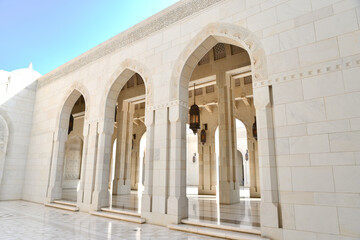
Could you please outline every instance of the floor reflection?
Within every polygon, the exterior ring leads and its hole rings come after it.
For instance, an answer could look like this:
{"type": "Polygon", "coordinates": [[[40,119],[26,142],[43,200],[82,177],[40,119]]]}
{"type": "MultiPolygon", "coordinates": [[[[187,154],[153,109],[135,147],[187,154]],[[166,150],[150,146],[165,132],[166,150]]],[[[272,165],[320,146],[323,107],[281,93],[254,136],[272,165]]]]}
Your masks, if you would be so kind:
{"type": "Polygon", "coordinates": [[[129,195],[112,195],[111,207],[115,209],[119,209],[131,211],[140,213],[141,211],[141,196],[138,196],[138,192],[136,191],[131,191],[131,194],[129,195]]]}
{"type": "Polygon", "coordinates": [[[202,196],[200,195],[196,196],[192,195],[188,196],[189,204],[188,216],[189,220],[202,221],[209,223],[215,223],[215,224],[231,226],[236,227],[245,227],[247,228],[256,229],[260,227],[260,200],[250,199],[240,199],[239,203],[228,205],[218,204],[216,200],[216,196],[202,196]]]}
{"type": "MultiPolygon", "coordinates": [[[[215,195],[197,195],[197,191],[190,187],[187,188],[188,205],[188,219],[192,221],[197,221],[222,225],[252,229],[260,229],[260,199],[255,199],[249,198],[249,190],[246,188],[242,188],[240,192],[240,202],[235,204],[227,205],[217,203],[215,195]]],[[[141,197],[138,196],[137,191],[132,191],[130,195],[112,195],[112,208],[136,212],[141,213],[141,197]]]]}

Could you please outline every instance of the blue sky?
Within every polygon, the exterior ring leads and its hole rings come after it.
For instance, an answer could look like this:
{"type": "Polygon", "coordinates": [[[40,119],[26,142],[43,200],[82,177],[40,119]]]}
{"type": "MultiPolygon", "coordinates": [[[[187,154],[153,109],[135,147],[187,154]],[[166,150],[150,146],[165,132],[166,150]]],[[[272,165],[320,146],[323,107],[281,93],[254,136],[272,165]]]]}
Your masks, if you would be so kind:
{"type": "Polygon", "coordinates": [[[27,67],[30,62],[33,62],[34,69],[44,75],[57,67],[97,45],[125,30],[178,1],[176,0],[96,0],[0,0],[0,69],[8,71],[12,71],[19,68],[27,67]]]}

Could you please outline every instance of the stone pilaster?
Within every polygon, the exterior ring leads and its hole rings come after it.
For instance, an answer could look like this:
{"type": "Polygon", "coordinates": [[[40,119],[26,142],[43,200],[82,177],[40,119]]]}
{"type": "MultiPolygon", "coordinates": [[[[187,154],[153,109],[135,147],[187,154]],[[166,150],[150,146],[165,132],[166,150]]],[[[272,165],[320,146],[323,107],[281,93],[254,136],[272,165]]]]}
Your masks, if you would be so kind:
{"type": "Polygon", "coordinates": [[[281,222],[278,209],[279,207],[278,184],[276,164],[275,148],[274,141],[274,136],[271,100],[270,95],[270,90],[268,86],[254,89],[254,96],[257,120],[259,152],[260,172],[262,186],[261,193],[261,218],[262,234],[266,234],[266,229],[278,229],[281,222]]]}
{"type": "Polygon", "coordinates": [[[103,121],[99,122],[98,130],[97,153],[95,175],[95,179],[94,190],[92,194],[92,210],[99,210],[103,207],[109,206],[109,195],[108,184],[110,163],[111,145],[111,138],[113,131],[113,119],[106,119],[103,121]]]}
{"type": "Polygon", "coordinates": [[[171,216],[169,216],[172,223],[180,223],[182,219],[187,218],[188,214],[188,200],[186,196],[186,124],[188,117],[188,108],[183,104],[178,104],[169,108],[170,132],[170,148],[169,171],[169,184],[168,188],[169,196],[167,200],[167,214],[171,216]]]}
{"type": "Polygon", "coordinates": [[[61,199],[62,191],[62,184],[63,168],[65,153],[65,144],[67,137],[67,129],[62,128],[58,128],[54,133],[53,146],[53,150],[49,180],[48,188],[46,198],[46,202],[49,203],[57,199],[61,199]]]}
{"type": "Polygon", "coordinates": [[[79,206],[82,211],[87,211],[91,210],[92,199],[92,195],[94,188],[95,181],[94,174],[96,167],[97,152],[98,144],[98,121],[92,121],[85,125],[84,126],[84,134],[87,128],[87,132],[86,143],[84,140],[84,146],[87,145],[86,153],[83,154],[83,159],[87,158],[82,164],[83,168],[82,171],[81,176],[83,184],[83,194],[80,200],[78,197],[78,204],[81,199],[81,203],[79,206]]]}

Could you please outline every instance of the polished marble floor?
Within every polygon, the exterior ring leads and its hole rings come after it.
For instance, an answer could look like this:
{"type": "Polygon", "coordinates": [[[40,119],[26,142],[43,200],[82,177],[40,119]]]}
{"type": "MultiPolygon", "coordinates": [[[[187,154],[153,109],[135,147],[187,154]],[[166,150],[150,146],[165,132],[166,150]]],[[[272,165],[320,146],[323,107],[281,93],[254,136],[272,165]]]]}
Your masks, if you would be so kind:
{"type": "Polygon", "coordinates": [[[238,228],[247,229],[253,229],[260,230],[260,200],[254,199],[240,199],[239,203],[228,205],[218,204],[215,196],[197,195],[199,196],[188,196],[188,219],[192,221],[204,222],[219,225],[224,225],[238,228]]]}
{"type": "Polygon", "coordinates": [[[70,212],[58,209],[46,207],[41,204],[32,203],[24,201],[0,201],[0,240],[28,239],[45,240],[49,239],[53,240],[68,239],[74,240],[87,239],[127,239],[131,240],[146,239],[176,239],[180,240],[193,239],[217,239],[204,236],[170,230],[168,228],[149,224],[142,224],[142,225],[94,216],[87,213],[77,212],[70,212]]]}
{"type": "MultiPolygon", "coordinates": [[[[260,199],[255,199],[249,198],[249,190],[242,187],[239,198],[240,202],[235,204],[228,205],[218,204],[214,195],[197,195],[197,189],[196,191],[189,186],[187,190],[188,204],[188,219],[192,221],[196,221],[228,226],[246,229],[253,229],[260,230],[260,199]]],[[[138,196],[136,191],[132,191],[131,195],[112,195],[112,207],[115,209],[120,209],[141,213],[141,198],[138,196]]]]}

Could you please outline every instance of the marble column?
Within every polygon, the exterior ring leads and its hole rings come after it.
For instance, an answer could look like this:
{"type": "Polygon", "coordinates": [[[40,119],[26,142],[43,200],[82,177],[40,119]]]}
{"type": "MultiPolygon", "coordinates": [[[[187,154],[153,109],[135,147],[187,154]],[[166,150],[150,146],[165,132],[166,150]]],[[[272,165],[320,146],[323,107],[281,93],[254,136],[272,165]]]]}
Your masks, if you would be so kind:
{"type": "Polygon", "coordinates": [[[87,159],[88,154],[89,134],[89,125],[86,120],[84,123],[83,134],[84,139],[83,144],[82,154],[81,167],[80,179],[79,184],[79,188],[77,194],[77,206],[81,208],[84,202],[85,178],[86,179],[87,159]]]}
{"type": "Polygon", "coordinates": [[[95,184],[95,180],[94,176],[95,176],[97,156],[98,142],[98,131],[99,123],[96,121],[90,121],[88,124],[84,125],[84,135],[87,131],[86,141],[84,141],[84,145],[86,144],[87,149],[85,154],[83,155],[83,159],[87,158],[83,163],[82,176],[81,176],[83,184],[83,196],[79,199],[78,197],[78,205],[80,200],[81,201],[79,206],[81,211],[88,211],[92,210],[93,193],[95,184]]]}
{"type": "Polygon", "coordinates": [[[98,132],[97,151],[95,178],[94,190],[92,195],[92,210],[99,210],[103,207],[109,206],[109,198],[110,200],[108,185],[109,175],[111,148],[112,143],[111,142],[111,138],[113,131],[113,119],[107,119],[99,122],[98,132]]]}
{"type": "Polygon", "coordinates": [[[130,194],[131,188],[131,180],[130,176],[131,172],[131,163],[132,141],[133,118],[134,110],[134,105],[130,103],[124,101],[119,107],[118,135],[117,140],[116,162],[115,165],[114,191],[114,194],[130,194]]]}
{"type": "Polygon", "coordinates": [[[222,204],[230,204],[239,202],[239,186],[236,174],[236,129],[234,113],[234,99],[231,86],[230,79],[224,72],[216,74],[217,79],[218,93],[219,124],[219,184],[218,182],[219,190],[219,202],[222,204]]]}
{"type": "Polygon", "coordinates": [[[167,202],[168,190],[167,186],[168,180],[168,175],[169,143],[170,142],[169,137],[169,109],[166,107],[155,110],[155,122],[154,135],[155,143],[154,141],[153,172],[153,185],[152,208],[152,212],[158,214],[165,215],[167,211],[167,202]]]}
{"type": "Polygon", "coordinates": [[[258,160],[257,147],[256,149],[257,144],[256,140],[252,138],[248,140],[248,144],[249,162],[250,182],[250,197],[253,198],[259,198],[260,196],[260,189],[259,184],[260,186],[259,177],[259,167],[258,160]]]}
{"type": "MultiPolygon", "coordinates": [[[[215,154],[215,145],[214,138],[209,138],[211,137],[207,136],[208,140],[205,144],[199,143],[199,183],[198,193],[201,194],[207,194],[205,195],[212,194],[216,195],[216,190],[215,188],[216,182],[213,181],[214,176],[216,180],[216,173],[215,175],[213,174],[216,169],[215,162],[212,160],[214,159],[213,154],[215,154]]],[[[208,129],[207,134],[209,134],[209,130],[208,129]]]]}
{"type": "Polygon", "coordinates": [[[181,223],[181,219],[187,218],[188,214],[188,200],[186,196],[186,125],[188,118],[188,108],[186,103],[181,102],[169,108],[170,131],[170,154],[168,172],[169,170],[169,184],[168,188],[169,196],[167,200],[167,211],[168,217],[171,223],[181,223]]]}
{"type": "Polygon", "coordinates": [[[143,172],[144,190],[141,201],[141,211],[142,217],[148,216],[152,211],[152,205],[153,183],[153,169],[154,147],[154,124],[155,118],[154,120],[155,115],[153,110],[148,109],[145,113],[145,123],[147,131],[146,132],[146,153],[144,157],[143,167],[144,171],[143,172]]]}

